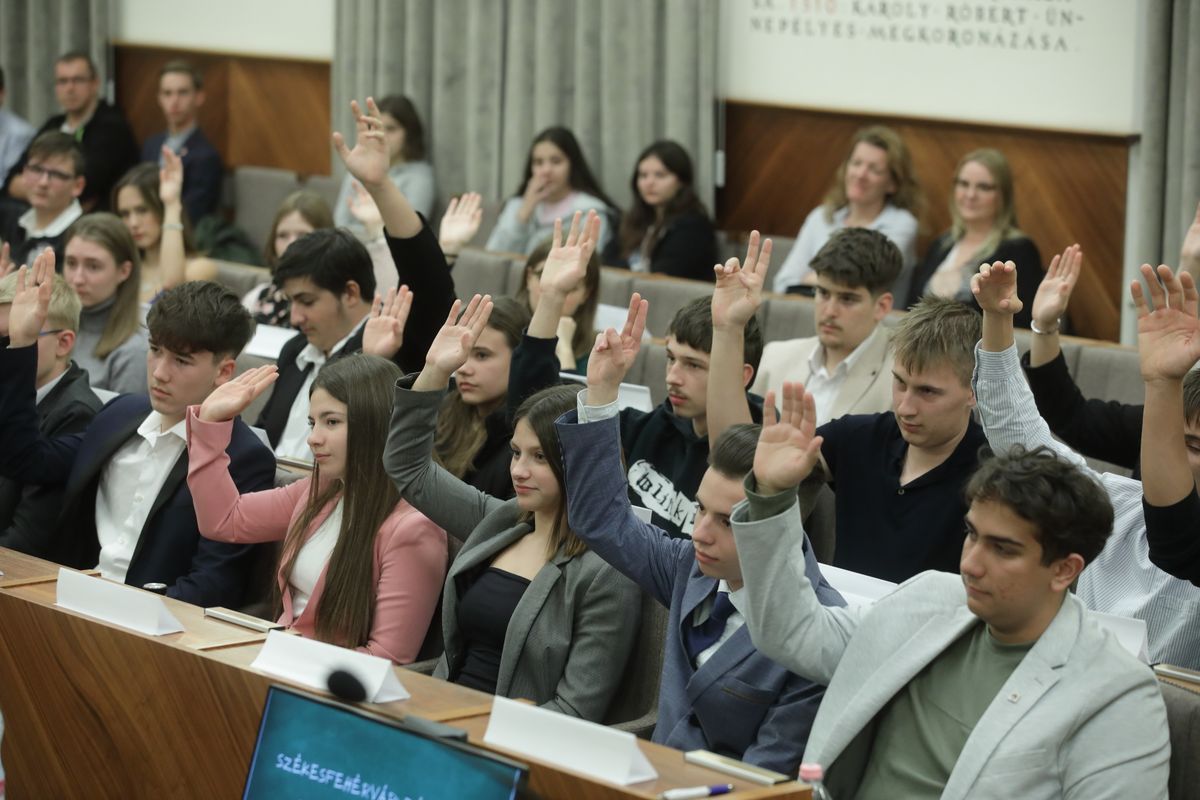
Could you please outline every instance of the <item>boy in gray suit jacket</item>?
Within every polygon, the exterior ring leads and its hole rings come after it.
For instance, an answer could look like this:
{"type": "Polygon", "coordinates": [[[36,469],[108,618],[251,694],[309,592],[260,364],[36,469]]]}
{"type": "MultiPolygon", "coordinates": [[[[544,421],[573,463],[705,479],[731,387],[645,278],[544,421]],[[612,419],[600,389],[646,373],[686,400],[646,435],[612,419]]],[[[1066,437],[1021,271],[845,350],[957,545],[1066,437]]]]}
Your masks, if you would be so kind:
{"type": "Polygon", "coordinates": [[[814,433],[812,396],[797,384],[784,383],[782,420],[775,424],[771,396],[751,475],[746,478],[747,501],[733,510],[733,526],[746,580],[746,620],[757,647],[792,670],[829,686],[808,741],[804,759],[825,765],[827,783],[835,797],[1051,800],[1057,798],[1166,797],[1170,746],[1164,705],[1154,675],[1089,618],[1068,587],[1102,548],[1113,527],[1113,510],[1101,486],[1044,446],[1031,451],[1019,448],[984,462],[966,486],[968,502],[959,576],[929,571],[916,576],[870,607],[830,608],[817,602],[808,576],[794,565],[804,539],[794,490],[817,462],[821,441],[814,433]]]}

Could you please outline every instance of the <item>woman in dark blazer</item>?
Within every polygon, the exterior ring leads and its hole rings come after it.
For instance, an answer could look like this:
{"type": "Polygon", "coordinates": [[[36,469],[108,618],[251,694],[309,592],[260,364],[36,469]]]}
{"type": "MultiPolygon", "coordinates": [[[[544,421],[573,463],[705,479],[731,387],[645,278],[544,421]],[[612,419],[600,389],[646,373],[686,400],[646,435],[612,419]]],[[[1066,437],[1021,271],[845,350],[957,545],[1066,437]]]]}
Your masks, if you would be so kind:
{"type": "Polygon", "coordinates": [[[969,281],[981,264],[1012,260],[1017,267],[1019,297],[1029,299],[1014,320],[1018,327],[1029,328],[1032,303],[1043,274],[1040,255],[1035,243],[1017,227],[1011,170],[1005,156],[996,149],[985,148],[970,152],[959,162],[950,201],[952,228],[934,241],[914,275],[906,306],[910,307],[926,294],[954,298],[975,305],[969,281]]]}
{"type": "Polygon", "coordinates": [[[715,231],[712,220],[693,189],[693,171],[691,159],[683,147],[674,141],[662,140],[649,145],[638,157],[631,184],[634,199],[631,209],[622,217],[615,262],[631,269],[712,282],[716,256],[715,231]]]}
{"type": "Polygon", "coordinates": [[[469,486],[432,462],[434,419],[451,374],[463,363],[487,321],[492,302],[476,295],[456,324],[462,302],[456,302],[446,323],[431,347],[421,374],[397,383],[395,404],[383,464],[405,499],[464,544],[449,571],[443,594],[442,622],[445,652],[434,672],[435,676],[498,695],[526,698],[552,710],[594,721],[602,720],[617,689],[637,633],[641,596],[638,587],[588,549],[567,525],[562,460],[553,421],[576,404],[577,387],[554,386],[528,398],[515,414],[510,473],[517,497],[505,502],[469,486]]]}

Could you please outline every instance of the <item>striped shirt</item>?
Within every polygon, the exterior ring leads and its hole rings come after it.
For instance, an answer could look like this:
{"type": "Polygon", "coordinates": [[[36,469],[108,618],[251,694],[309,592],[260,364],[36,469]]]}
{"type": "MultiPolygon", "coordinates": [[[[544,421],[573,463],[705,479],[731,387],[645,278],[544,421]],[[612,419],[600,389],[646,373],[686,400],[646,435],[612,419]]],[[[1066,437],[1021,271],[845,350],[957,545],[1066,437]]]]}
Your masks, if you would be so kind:
{"type": "Polygon", "coordinates": [[[1078,581],[1077,596],[1092,610],[1144,620],[1147,629],[1151,662],[1165,662],[1194,669],[1200,668],[1200,588],[1165,573],[1150,561],[1142,503],[1142,484],[1136,480],[1090,469],[1083,457],[1053,438],[1046,422],[1039,416],[1032,393],[1023,374],[1015,344],[1002,352],[986,352],[977,344],[973,385],[984,430],[991,448],[999,453],[1019,444],[1029,448],[1046,445],[1097,479],[1106,491],[1114,510],[1114,528],[1102,552],[1086,568],[1078,581]]]}

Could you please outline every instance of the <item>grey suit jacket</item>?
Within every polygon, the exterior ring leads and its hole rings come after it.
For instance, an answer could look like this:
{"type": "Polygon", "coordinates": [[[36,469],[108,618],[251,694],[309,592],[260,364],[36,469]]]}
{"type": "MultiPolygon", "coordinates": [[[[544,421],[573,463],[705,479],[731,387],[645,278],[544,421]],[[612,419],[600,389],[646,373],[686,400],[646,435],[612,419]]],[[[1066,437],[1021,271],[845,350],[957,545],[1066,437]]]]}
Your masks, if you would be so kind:
{"type": "MultiPolygon", "coordinates": [[[[591,551],[572,557],[556,555],[537,573],[517,605],[506,632],[497,682],[498,695],[528,699],[557,711],[595,721],[602,719],[617,688],[637,634],[641,597],[638,587],[591,551]]],[[[465,542],[449,571],[443,595],[442,620],[445,652],[434,673],[439,678],[453,678],[461,667],[466,645],[458,626],[458,602],[473,572],[486,567],[500,552],[532,530],[514,500],[502,501],[477,490],[431,462],[436,416],[444,392],[414,392],[403,388],[404,380],[399,384],[383,463],[404,498],[449,534],[465,542]]]]}
{"type": "MultiPolygon", "coordinates": [[[[831,420],[849,414],[862,414],[892,411],[892,357],[889,345],[889,331],[878,325],[874,334],[865,342],[866,346],[848,370],[846,379],[840,388],[830,408],[820,418],[831,420]]],[[[773,390],[778,403],[784,381],[808,383],[811,373],[809,363],[812,355],[819,345],[818,337],[814,337],[766,343],[751,391],[765,397],[767,390],[773,390]]]]}
{"type": "MultiPolygon", "coordinates": [[[[1113,638],[1085,616],[1083,604],[1068,593],[1058,614],[992,701],[965,744],[941,796],[946,800],[1086,798],[1166,797],[1170,749],[1164,704],[1152,671],[1125,652],[1113,638]]],[[[841,608],[819,605],[804,570],[798,568],[803,532],[796,503],[779,515],[751,522],[750,499],[734,507],[733,524],[749,600],[746,617],[756,647],[797,673],[829,684],[803,759],[824,764],[834,797],[853,797],[866,764],[878,715],[906,684],[979,620],[967,607],[960,576],[928,571],[909,580],[871,607],[841,608]]]]}

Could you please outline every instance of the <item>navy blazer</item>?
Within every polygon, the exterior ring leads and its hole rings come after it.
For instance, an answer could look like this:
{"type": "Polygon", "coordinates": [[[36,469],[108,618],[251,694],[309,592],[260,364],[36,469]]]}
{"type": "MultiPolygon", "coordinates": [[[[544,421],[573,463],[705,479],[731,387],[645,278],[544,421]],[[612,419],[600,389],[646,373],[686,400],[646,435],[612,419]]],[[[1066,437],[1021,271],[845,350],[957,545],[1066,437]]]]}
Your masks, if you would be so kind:
{"type": "MultiPolygon", "coordinates": [[[[698,669],[694,669],[685,644],[685,629],[693,623],[693,613],[710,595],[719,581],[699,572],[691,540],[670,537],[666,532],[640,521],[631,511],[621,457],[619,420],[615,418],[580,425],[573,410],[556,422],[563,454],[570,527],[589,547],[669,609],[657,723],[652,740],[681,750],[705,749],[788,774],[796,772],[825,687],[795,675],[757,651],[744,624],[698,669]]],[[[805,570],[824,605],[845,605],[840,595],[823,580],[812,550],[805,544],[805,570]]]]}
{"type": "MultiPolygon", "coordinates": [[[[50,439],[39,432],[33,389],[36,366],[36,347],[8,348],[6,339],[0,339],[0,474],[38,484],[65,485],[63,508],[56,527],[47,534],[46,558],[82,570],[97,566],[100,548],[95,519],[96,496],[104,467],[117,450],[127,442],[152,410],[146,395],[123,395],[104,405],[84,432],[50,439]]],[[[241,603],[254,552],[251,546],[222,544],[201,537],[186,479],[188,459],[186,449],[174,464],[142,530],[126,576],[127,584],[138,586],[151,582],[166,583],[168,596],[202,606],[221,605],[235,607],[241,603]]],[[[274,456],[242,422],[236,420],[227,452],[231,461],[229,469],[240,494],[272,488],[275,469],[274,456]]]]}
{"type": "MultiPolygon", "coordinates": [[[[196,127],[185,141],[179,153],[184,168],[184,179],[182,201],[189,218],[193,223],[208,215],[218,211],[224,170],[220,155],[200,128],[196,127]]],[[[162,147],[166,140],[166,131],[148,138],[143,145],[141,156],[144,162],[159,163],[162,147]]]]}

